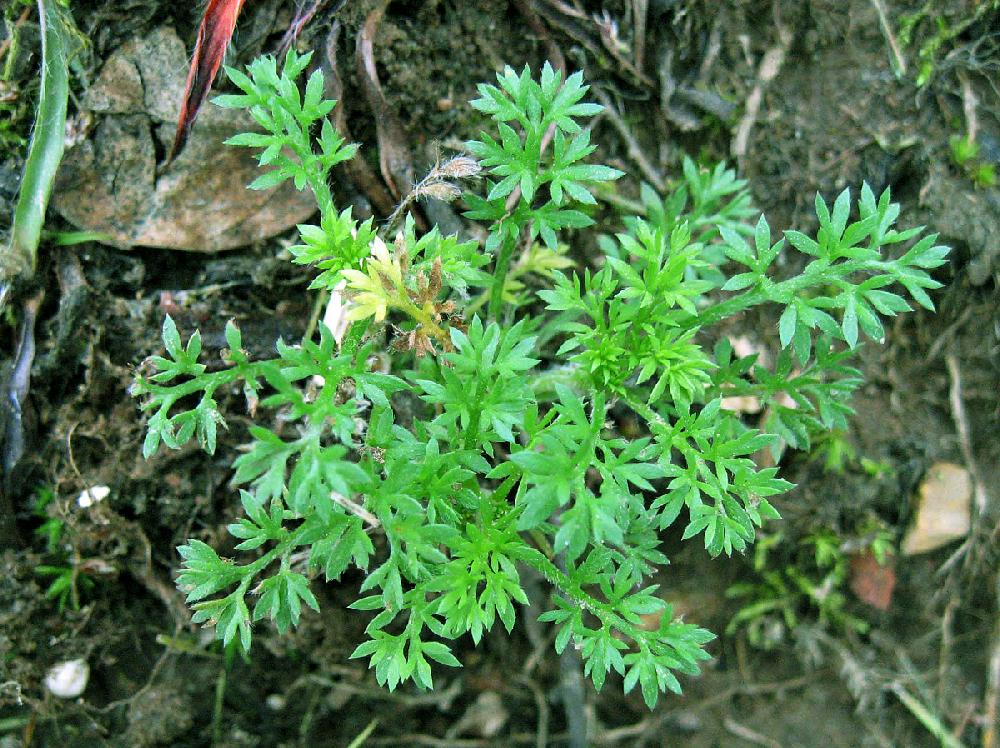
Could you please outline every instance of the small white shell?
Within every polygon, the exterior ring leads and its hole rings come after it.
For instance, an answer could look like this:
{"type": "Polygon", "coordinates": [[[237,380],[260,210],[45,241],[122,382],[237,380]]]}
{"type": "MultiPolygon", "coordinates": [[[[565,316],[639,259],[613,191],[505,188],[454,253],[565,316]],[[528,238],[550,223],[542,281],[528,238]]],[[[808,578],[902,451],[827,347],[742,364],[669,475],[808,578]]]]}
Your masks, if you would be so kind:
{"type": "Polygon", "coordinates": [[[44,686],[56,697],[67,699],[75,698],[81,695],[85,689],[89,678],[89,665],[82,658],[59,663],[52,667],[44,678],[44,686]]]}
{"type": "Polygon", "coordinates": [[[102,501],[110,495],[111,490],[108,486],[102,485],[98,485],[85,490],[78,496],[77,503],[79,507],[85,509],[102,501]]]}

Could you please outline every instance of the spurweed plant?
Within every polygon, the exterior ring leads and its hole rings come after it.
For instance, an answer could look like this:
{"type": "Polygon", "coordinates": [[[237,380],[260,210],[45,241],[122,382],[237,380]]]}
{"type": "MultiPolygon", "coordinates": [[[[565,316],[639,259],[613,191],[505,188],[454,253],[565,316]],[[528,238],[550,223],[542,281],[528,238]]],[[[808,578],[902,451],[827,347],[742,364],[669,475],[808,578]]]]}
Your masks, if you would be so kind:
{"type": "Polygon", "coordinates": [[[920,229],[895,230],[898,205],[862,186],[854,220],[848,190],[831,205],[816,198],[817,234],[789,231],[776,240],[763,216],[754,225],[746,185],[723,166],[705,171],[686,159],[679,186],[665,198],[646,188],[618,236],[587,240],[599,194],[623,173],[587,160],[595,149],[585,125],[602,107],[586,102],[581,74],[505,70],[471,105],[492,120],[492,131],[466,144],[466,153],[439,162],[413,195],[464,200],[466,217],[487,229],[485,243],[417,230],[409,219],[391,236],[335,207],[327,181],[331,168],[356,153],[332,128],[319,70],[298,88],[310,56],[289,52],[281,68],[268,56],[228,75],[241,92],[215,99],[222,106],[248,110],[263,131],[234,136],[229,144],[258,149],[264,172],[250,187],[263,189],[288,179],[313,191],[319,206],[318,223],[300,226],[292,261],[318,270],[311,287],[332,292],[334,323],[296,345],[278,341],[274,359],[251,360],[235,323],[226,324],[222,369],[207,370],[198,331],[184,342],[170,317],[163,323],[164,356],[152,356],[140,370],[133,389],[149,416],[144,456],[196,439],[211,454],[224,421],[215,398],[241,387],[252,419],[249,444],[233,465],[243,512],[229,527],[240,556],[230,560],[199,539],[182,546],[179,583],[200,622],[213,625],[221,641],[249,650],[254,622],[269,618],[280,633],[299,622],[303,606],[316,610],[315,577],[360,579],[360,597],[350,606],[371,619],[353,657],[368,658],[379,682],[393,688],[406,680],[430,689],[433,665],[458,666],[451,642],[468,633],[477,644],[498,621],[510,632],[528,599],[524,576],[534,574],[551,588],[541,620],[554,627],[557,652],[573,644],[597,690],[613,669],[653,707],[661,691],[681,691],[677,674],[697,674],[712,633],[675,617],[652,578],[664,573],[661,535],[673,527],[715,556],[746,550],[764,520],[779,518],[768,498],[792,488],[772,467],[760,467],[753,457],[767,448],[807,447],[811,435],[846,427],[850,396],[862,381],[849,363],[862,335],[881,342],[884,318],[911,309],[900,288],[922,307],[933,308],[927,290],[940,286],[925,271],[943,264],[947,250],[920,229]],[[761,304],[776,307],[781,351],[772,369],[734,351],[718,324],[761,304]],[[722,406],[724,397],[755,396],[769,415],[762,433],[722,406]],[[785,277],[774,267],[783,250],[806,255],[802,272],[785,277]],[[573,246],[600,246],[603,256],[583,262],[573,246]],[[626,417],[639,421],[639,429],[615,429],[626,417]]]}

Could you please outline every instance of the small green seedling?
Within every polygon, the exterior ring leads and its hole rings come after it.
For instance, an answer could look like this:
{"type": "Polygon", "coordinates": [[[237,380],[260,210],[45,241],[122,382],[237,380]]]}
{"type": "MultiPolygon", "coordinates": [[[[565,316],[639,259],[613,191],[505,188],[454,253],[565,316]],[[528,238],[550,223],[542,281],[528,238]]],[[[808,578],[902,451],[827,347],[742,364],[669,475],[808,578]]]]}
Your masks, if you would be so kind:
{"type": "Polygon", "coordinates": [[[955,135],[949,141],[953,163],[973,182],[977,188],[988,188],[997,185],[997,177],[994,164],[978,160],[980,147],[978,143],[965,136],[955,135]]]}
{"type": "Polygon", "coordinates": [[[83,595],[94,588],[96,580],[73,563],[73,559],[63,546],[66,523],[57,517],[51,516],[48,509],[55,499],[55,492],[47,486],[37,489],[31,506],[32,514],[42,522],[34,531],[35,537],[45,542],[45,554],[52,563],[37,565],[34,571],[37,576],[50,580],[44,594],[47,599],[56,601],[60,614],[68,608],[79,610],[83,595]]]}
{"type": "Polygon", "coordinates": [[[859,373],[847,365],[863,335],[881,342],[884,318],[912,308],[899,290],[931,310],[929,270],[943,264],[948,250],[920,228],[896,230],[899,206],[863,186],[856,205],[846,190],[831,205],[817,196],[818,233],[773,235],[764,217],[750,225],[746,186],[723,166],[705,172],[686,159],[682,184],[664,199],[645,188],[643,209],[579,271],[570,272],[564,248],[583,246],[598,207],[594,192],[623,173],[588,161],[595,149],[585,123],[602,109],[588,101],[580,72],[565,78],[546,64],[538,77],[507,68],[471,105],[492,120],[493,130],[466,144],[467,153],[439,163],[422,188],[428,196],[465,200],[467,218],[485,227],[484,243],[418,230],[409,219],[393,237],[335,207],[327,182],[331,168],[356,154],[333,129],[321,71],[311,73],[302,92],[296,83],[311,59],[291,51],[281,68],[268,56],[228,75],[242,93],[217,98],[221,106],[248,110],[263,131],[234,136],[229,143],[256,149],[265,172],[250,187],[263,189],[287,180],[312,189],[319,207],[318,223],[300,226],[292,261],[318,270],[311,287],[332,293],[331,324],[296,346],[279,340],[274,359],[250,359],[236,323],[226,325],[222,367],[207,368],[198,331],[184,343],[172,318],[163,323],[165,354],[151,357],[140,369],[133,388],[149,418],[144,456],[194,440],[213,453],[224,420],[216,401],[242,389],[254,421],[246,450],[233,463],[243,513],[229,526],[240,560],[225,559],[200,539],[184,544],[178,581],[200,622],[214,625],[219,639],[250,649],[254,623],[270,619],[280,633],[299,623],[304,608],[318,609],[314,577],[357,580],[360,596],[350,607],[371,618],[353,656],[367,658],[380,684],[433,686],[433,664],[457,667],[452,642],[468,634],[477,644],[499,621],[509,632],[529,599],[521,571],[535,570],[552,591],[540,620],[553,626],[556,651],[575,646],[596,689],[613,669],[653,707],[662,691],[680,692],[679,675],[696,675],[712,633],[676,618],[653,579],[664,574],[663,532],[699,539],[711,556],[746,551],[766,520],[779,517],[769,498],[792,487],[771,467],[759,467],[752,455],[782,440],[799,447],[817,433],[845,427],[859,373]],[[778,310],[781,351],[773,370],[735,354],[718,325],[761,304],[778,310]],[[752,394],[775,414],[764,434],[721,406],[724,396],[752,394]],[[783,278],[775,260],[789,249],[806,257],[803,271],[783,278]],[[628,437],[614,423],[628,413],[641,424],[628,437]],[[461,184],[476,176],[482,189],[462,193],[461,184]]]}
{"type": "Polygon", "coordinates": [[[729,636],[743,631],[752,647],[770,650],[786,645],[788,634],[803,621],[809,621],[838,633],[849,630],[864,634],[869,628],[869,622],[849,612],[848,587],[850,572],[850,556],[845,549],[852,545],[855,552],[868,550],[879,565],[884,565],[895,551],[892,534],[880,525],[865,528],[860,540],[849,543],[838,533],[828,528],[822,528],[801,539],[790,557],[783,562],[774,557],[787,552],[789,543],[781,532],[765,535],[755,544],[753,566],[757,579],[730,585],[725,595],[742,603],[725,630],[729,636]]]}

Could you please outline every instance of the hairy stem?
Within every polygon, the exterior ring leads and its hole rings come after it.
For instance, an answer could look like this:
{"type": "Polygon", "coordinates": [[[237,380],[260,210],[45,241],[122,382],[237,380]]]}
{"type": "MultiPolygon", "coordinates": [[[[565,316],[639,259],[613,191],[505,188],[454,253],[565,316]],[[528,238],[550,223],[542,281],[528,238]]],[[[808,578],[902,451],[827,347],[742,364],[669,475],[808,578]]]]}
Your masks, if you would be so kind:
{"type": "Polygon", "coordinates": [[[33,273],[46,210],[57,170],[63,154],[65,138],[65,126],[69,88],[68,60],[65,47],[63,22],[57,0],[38,0],[39,17],[42,27],[42,74],[35,128],[23,173],[18,200],[14,215],[10,244],[0,255],[0,307],[3,303],[10,283],[19,276],[33,273]]]}
{"type": "Polygon", "coordinates": [[[490,293],[490,299],[488,309],[488,317],[498,321],[502,303],[504,290],[511,259],[517,239],[517,235],[512,236],[507,235],[501,244],[496,263],[493,282],[490,293]]]}
{"type": "Polygon", "coordinates": [[[587,593],[553,562],[535,548],[526,546],[516,553],[517,558],[533,568],[552,584],[558,588],[560,592],[597,618],[603,626],[616,630],[638,643],[647,639],[649,634],[637,628],[622,617],[609,605],[600,601],[587,593]]]}

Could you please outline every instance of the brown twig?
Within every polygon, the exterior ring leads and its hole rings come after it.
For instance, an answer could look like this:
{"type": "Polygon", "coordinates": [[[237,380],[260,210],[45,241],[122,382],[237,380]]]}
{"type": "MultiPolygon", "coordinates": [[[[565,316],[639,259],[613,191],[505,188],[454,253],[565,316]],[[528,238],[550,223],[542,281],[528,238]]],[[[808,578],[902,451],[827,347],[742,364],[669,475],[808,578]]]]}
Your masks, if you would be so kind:
{"type": "Polygon", "coordinates": [[[572,748],[585,748],[588,744],[588,724],[583,673],[580,654],[574,647],[566,647],[559,656],[559,687],[569,734],[568,745],[572,748]]]}
{"type": "Polygon", "coordinates": [[[976,510],[976,520],[981,520],[986,516],[988,508],[988,498],[982,476],[973,452],[970,428],[963,402],[961,378],[961,372],[957,357],[953,354],[947,354],[946,362],[951,382],[949,397],[953,418],[958,435],[962,455],[973,482],[974,505],[976,510]]]}
{"type": "MultiPolygon", "coordinates": [[[[971,431],[963,402],[961,370],[957,357],[950,352],[945,358],[950,380],[949,401],[962,455],[973,484],[974,516],[969,536],[959,549],[942,565],[939,574],[944,573],[963,558],[969,564],[977,544],[984,539],[980,537],[983,521],[989,514],[989,499],[978,463],[975,458],[972,445],[971,431]]],[[[1000,701],[1000,624],[993,633],[984,704],[985,727],[982,739],[982,748],[997,748],[997,734],[998,701],[1000,701]]],[[[990,548],[998,531],[995,527],[987,540],[981,544],[983,548],[990,548]]],[[[996,604],[1000,608],[1000,573],[995,579],[996,591],[996,604]]],[[[972,566],[978,566],[978,560],[972,566]]]]}
{"type": "MultiPolygon", "coordinates": [[[[312,4],[307,9],[297,4],[295,15],[279,44],[277,52],[278,56],[283,56],[296,42],[303,29],[330,0],[313,0],[312,4]]],[[[344,6],[347,0],[341,0],[331,12],[335,13],[344,6]]]]}
{"type": "Polygon", "coordinates": [[[943,347],[951,341],[957,331],[967,323],[973,314],[974,307],[968,306],[956,320],[948,325],[948,326],[941,334],[937,336],[927,353],[925,360],[932,361],[936,359],[943,347]]]}
{"type": "Polygon", "coordinates": [[[554,66],[565,74],[566,70],[566,64],[564,55],[549,33],[541,19],[529,0],[514,0],[514,5],[523,16],[532,30],[545,45],[547,57],[554,66]]]}
{"type": "Polygon", "coordinates": [[[341,506],[360,519],[374,529],[381,528],[381,523],[378,518],[364,507],[356,502],[336,492],[332,492],[331,497],[332,501],[341,506]]]}
{"type": "Polygon", "coordinates": [[[550,712],[545,694],[537,682],[524,674],[517,676],[516,680],[530,689],[533,695],[538,715],[537,717],[536,736],[536,748],[546,748],[548,741],[548,735],[550,716],[550,712]]]}
{"type": "Polygon", "coordinates": [[[634,81],[645,87],[652,87],[653,81],[634,65],[632,61],[623,55],[617,35],[617,23],[607,15],[599,16],[590,16],[581,8],[575,5],[570,5],[560,0],[545,0],[544,4],[549,7],[538,9],[549,22],[576,41],[596,58],[602,58],[605,53],[611,55],[616,64],[615,69],[625,73],[634,81]],[[601,44],[597,45],[590,36],[579,27],[580,23],[595,26],[601,39],[601,44]]]}
{"type": "Polygon", "coordinates": [[[938,662],[937,705],[939,711],[943,709],[945,696],[944,691],[946,686],[949,682],[948,677],[954,640],[953,631],[954,617],[961,601],[958,595],[953,595],[944,609],[941,622],[941,643],[938,662]]]}
{"type": "Polygon", "coordinates": [[[967,74],[963,70],[956,73],[960,83],[962,93],[963,113],[966,123],[966,140],[971,143],[975,142],[977,137],[979,128],[977,111],[978,99],[974,91],[970,80],[967,74]]]}
{"type": "MultiPolygon", "coordinates": [[[[829,672],[828,670],[818,670],[811,673],[784,681],[765,683],[752,683],[730,687],[688,706],[686,710],[700,712],[727,701],[738,695],[745,695],[749,696],[778,693],[807,686],[819,677],[829,672]]],[[[635,724],[603,731],[595,737],[594,743],[600,745],[612,744],[661,730],[664,725],[676,716],[674,712],[666,711],[648,717],[635,724]]]]}
{"type": "Polygon", "coordinates": [[[731,147],[732,153],[741,163],[747,152],[750,134],[758,116],[763,96],[763,92],[780,71],[791,42],[791,35],[779,29],[779,44],[773,46],[766,51],[758,68],[757,80],[746,101],[745,112],[734,134],[731,147]]]}
{"type": "Polygon", "coordinates": [[[907,68],[905,60],[894,34],[890,23],[882,0],[869,0],[875,9],[878,16],[880,27],[892,54],[894,62],[894,68],[898,76],[905,76],[907,72],[907,68]]]}
{"type": "Polygon", "coordinates": [[[628,126],[621,117],[607,93],[603,90],[595,86],[593,90],[595,96],[605,108],[603,113],[610,121],[625,142],[629,157],[639,168],[645,178],[661,193],[665,188],[665,180],[658,170],[649,160],[628,126]]]}
{"type": "MultiPolygon", "coordinates": [[[[344,89],[337,61],[337,48],[341,27],[340,22],[335,20],[325,42],[325,55],[328,66],[326,80],[328,97],[341,102],[332,112],[332,121],[339,134],[348,141],[353,141],[346,119],[345,109],[343,105],[344,89]]],[[[367,162],[360,154],[356,154],[351,160],[344,164],[344,170],[351,181],[367,198],[379,213],[386,216],[393,211],[394,201],[367,162]]]]}
{"type": "Polygon", "coordinates": [[[375,8],[369,13],[356,38],[356,69],[366,99],[375,117],[376,133],[379,149],[379,163],[382,176],[394,198],[400,199],[413,181],[412,159],[406,144],[406,138],[402,126],[386,101],[379,79],[374,57],[374,39],[389,0],[379,0],[375,8]]]}
{"type": "Polygon", "coordinates": [[[781,743],[774,739],[753,730],[737,722],[731,716],[726,716],[723,721],[724,728],[734,735],[745,741],[768,748],[781,748],[781,743]]]}
{"type": "Polygon", "coordinates": [[[637,70],[642,71],[644,64],[646,37],[646,24],[648,12],[648,0],[632,0],[633,23],[634,33],[634,62],[637,70]]]}
{"type": "MultiPolygon", "coordinates": [[[[380,167],[383,178],[395,200],[400,201],[410,192],[413,184],[414,171],[412,155],[407,145],[406,133],[394,111],[389,107],[379,81],[374,56],[374,38],[388,5],[388,0],[380,0],[375,8],[370,12],[358,33],[356,41],[356,59],[357,73],[369,105],[375,115],[380,167]]],[[[426,218],[415,210],[414,217],[418,230],[427,231],[430,223],[442,227],[453,227],[456,231],[461,225],[461,221],[449,205],[436,200],[429,200],[425,206],[426,218]]]]}
{"type": "MultiPolygon", "coordinates": [[[[379,746],[424,746],[428,748],[486,748],[497,744],[496,739],[465,739],[457,738],[447,739],[420,733],[412,733],[393,737],[377,738],[370,738],[364,745],[379,746]]],[[[504,736],[504,744],[530,744],[536,742],[536,737],[534,733],[515,733],[504,736]]],[[[551,736],[555,740],[564,741],[567,736],[563,733],[551,736]]]]}

